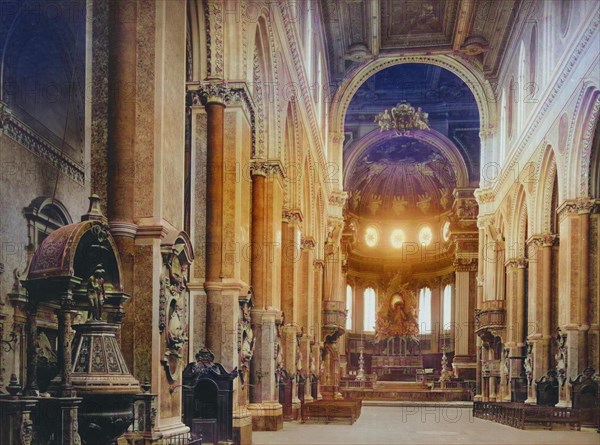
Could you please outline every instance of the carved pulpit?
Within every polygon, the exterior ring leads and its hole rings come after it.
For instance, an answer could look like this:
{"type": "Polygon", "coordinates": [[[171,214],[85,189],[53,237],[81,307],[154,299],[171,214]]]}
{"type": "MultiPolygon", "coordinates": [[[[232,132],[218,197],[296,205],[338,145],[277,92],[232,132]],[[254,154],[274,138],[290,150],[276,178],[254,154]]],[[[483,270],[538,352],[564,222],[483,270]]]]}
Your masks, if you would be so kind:
{"type": "Polygon", "coordinates": [[[101,211],[98,196],[92,194],[88,211],[79,222],[61,227],[47,236],[32,257],[23,286],[27,289],[28,321],[28,336],[27,353],[28,369],[25,394],[38,395],[38,365],[56,363],[58,374],[47,386],[48,397],[39,398],[38,411],[33,413],[36,435],[43,441],[53,438],[62,444],[79,444],[82,439],[85,444],[111,444],[128,429],[133,417],[132,403],[134,395],[141,391],[138,381],[130,374],[121,353],[117,336],[123,314],[123,305],[130,297],[123,291],[121,267],[117,248],[109,230],[108,221],[101,211]],[[38,319],[56,313],[57,321],[55,335],[50,328],[42,332],[38,328],[38,319]],[[49,336],[56,340],[58,346],[54,352],[49,336]]]}

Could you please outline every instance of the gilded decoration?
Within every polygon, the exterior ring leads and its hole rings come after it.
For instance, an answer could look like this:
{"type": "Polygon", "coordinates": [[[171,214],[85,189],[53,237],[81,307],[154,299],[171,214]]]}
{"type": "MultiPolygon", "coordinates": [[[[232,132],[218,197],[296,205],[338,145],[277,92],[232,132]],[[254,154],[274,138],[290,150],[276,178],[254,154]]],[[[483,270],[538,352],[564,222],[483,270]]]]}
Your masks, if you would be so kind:
{"type": "Polygon", "coordinates": [[[398,273],[390,281],[387,288],[384,300],[380,306],[377,314],[375,340],[379,341],[399,336],[415,336],[419,334],[417,315],[418,299],[415,291],[408,288],[408,284],[402,284],[402,279],[398,273]]]}
{"type": "Polygon", "coordinates": [[[246,296],[239,299],[240,315],[238,322],[238,349],[240,368],[240,378],[243,385],[246,381],[246,379],[249,372],[250,362],[254,354],[255,340],[253,331],[251,325],[251,310],[254,304],[253,301],[253,291],[250,287],[246,296]]]}
{"type": "Polygon", "coordinates": [[[428,119],[428,114],[421,111],[420,107],[415,108],[410,104],[403,101],[392,108],[376,115],[374,122],[378,124],[381,131],[395,130],[399,134],[404,134],[409,131],[414,130],[429,130],[428,119]]]}

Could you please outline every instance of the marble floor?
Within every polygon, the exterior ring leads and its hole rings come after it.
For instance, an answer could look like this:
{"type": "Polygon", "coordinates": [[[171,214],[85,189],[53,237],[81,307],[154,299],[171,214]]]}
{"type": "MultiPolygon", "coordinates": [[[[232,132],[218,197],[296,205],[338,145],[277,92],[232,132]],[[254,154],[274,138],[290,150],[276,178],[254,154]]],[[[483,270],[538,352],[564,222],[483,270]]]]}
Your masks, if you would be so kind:
{"type": "Polygon", "coordinates": [[[253,445],[304,445],[315,444],[332,445],[336,444],[353,445],[378,445],[397,444],[426,445],[459,444],[463,445],[480,444],[490,445],[495,444],[507,445],[512,444],[559,444],[564,445],[587,444],[600,445],[600,434],[591,429],[583,429],[579,432],[561,428],[557,428],[551,431],[532,427],[522,430],[472,417],[470,408],[455,406],[442,407],[432,405],[424,406],[363,406],[361,416],[354,425],[337,423],[328,425],[311,423],[285,422],[283,430],[275,432],[253,432],[253,445]]]}

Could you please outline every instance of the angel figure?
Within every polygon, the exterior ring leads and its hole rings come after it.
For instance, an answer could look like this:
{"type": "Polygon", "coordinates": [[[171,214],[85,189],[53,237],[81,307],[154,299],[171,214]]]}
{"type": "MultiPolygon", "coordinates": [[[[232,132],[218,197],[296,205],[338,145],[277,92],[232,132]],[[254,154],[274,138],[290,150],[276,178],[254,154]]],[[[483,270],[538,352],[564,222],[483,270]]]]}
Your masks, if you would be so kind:
{"type": "Polygon", "coordinates": [[[440,203],[441,207],[445,210],[448,206],[450,201],[450,193],[448,188],[442,188],[441,191],[440,203]]]}
{"type": "Polygon", "coordinates": [[[392,209],[394,213],[396,216],[400,216],[404,211],[405,213],[408,203],[408,201],[404,198],[403,194],[402,196],[395,196],[392,203],[392,209]]]}
{"type": "Polygon", "coordinates": [[[371,213],[371,214],[375,215],[379,210],[382,204],[382,200],[380,196],[381,195],[373,195],[369,203],[368,207],[371,213]]]}
{"type": "Polygon", "coordinates": [[[385,130],[386,131],[391,129],[392,127],[392,117],[387,109],[385,109],[385,111],[376,115],[374,122],[378,124],[380,128],[380,132],[385,130]]]}
{"type": "Polygon", "coordinates": [[[418,196],[419,200],[417,201],[416,205],[423,213],[427,213],[429,210],[431,206],[431,199],[432,199],[430,195],[426,193],[426,194],[421,195],[420,193],[418,196]]]}

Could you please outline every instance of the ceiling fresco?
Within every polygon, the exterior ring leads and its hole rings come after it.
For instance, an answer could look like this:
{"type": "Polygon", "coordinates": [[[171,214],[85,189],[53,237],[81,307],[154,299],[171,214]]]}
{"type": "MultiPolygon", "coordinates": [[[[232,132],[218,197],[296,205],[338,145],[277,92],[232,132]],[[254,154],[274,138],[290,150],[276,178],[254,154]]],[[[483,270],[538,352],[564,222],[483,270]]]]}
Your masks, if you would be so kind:
{"type": "Polygon", "coordinates": [[[350,173],[349,188],[350,194],[349,209],[353,214],[370,218],[410,219],[428,217],[450,209],[452,202],[452,192],[456,184],[455,173],[449,161],[435,148],[428,144],[406,136],[398,136],[384,141],[369,148],[357,161],[354,169],[350,173]]]}

